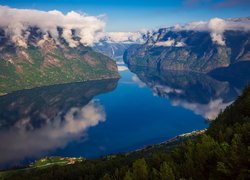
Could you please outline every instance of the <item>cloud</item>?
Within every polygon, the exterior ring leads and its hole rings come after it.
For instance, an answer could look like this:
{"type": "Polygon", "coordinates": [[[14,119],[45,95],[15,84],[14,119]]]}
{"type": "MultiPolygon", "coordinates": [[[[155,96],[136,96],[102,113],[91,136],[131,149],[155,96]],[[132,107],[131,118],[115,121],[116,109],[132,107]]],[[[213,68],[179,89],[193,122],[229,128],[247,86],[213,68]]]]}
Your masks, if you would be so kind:
{"type": "Polygon", "coordinates": [[[133,43],[135,42],[140,43],[144,42],[144,41],[143,37],[144,33],[137,31],[139,32],[110,32],[106,33],[105,37],[106,39],[107,40],[111,42],[133,43]]]}
{"type": "Polygon", "coordinates": [[[208,23],[208,28],[209,28],[211,32],[210,36],[211,34],[212,41],[217,43],[218,44],[223,46],[224,44],[225,46],[225,40],[224,42],[223,34],[225,30],[226,26],[226,21],[222,19],[218,18],[215,18],[211,19],[208,23]]]}
{"type": "Polygon", "coordinates": [[[162,46],[169,47],[173,46],[177,47],[181,47],[185,46],[185,43],[180,41],[178,42],[175,41],[175,39],[168,38],[168,40],[166,41],[159,41],[154,44],[156,46],[162,46]]]}
{"type": "Polygon", "coordinates": [[[168,40],[166,41],[160,41],[155,43],[156,46],[164,46],[169,47],[170,46],[174,46],[175,42],[175,40],[173,39],[168,38],[168,40]]]}
{"type": "Polygon", "coordinates": [[[184,47],[186,44],[183,42],[176,42],[175,48],[176,47],[184,47]]]}
{"type": "Polygon", "coordinates": [[[226,20],[219,18],[213,18],[208,21],[199,21],[193,22],[183,25],[178,24],[173,27],[173,30],[176,31],[186,30],[189,31],[189,30],[196,31],[206,31],[210,32],[210,35],[213,42],[219,45],[225,45],[225,40],[223,34],[226,30],[230,30],[237,31],[237,30],[244,31],[250,31],[250,20],[248,19],[237,20],[233,19],[226,19],[226,20]]]}
{"type": "Polygon", "coordinates": [[[52,119],[48,119],[42,126],[37,128],[33,127],[30,117],[25,117],[16,122],[14,126],[9,129],[3,129],[0,131],[0,135],[2,139],[0,145],[0,164],[7,163],[16,162],[21,160],[26,157],[38,157],[42,155],[48,151],[57,148],[65,146],[70,141],[79,139],[86,136],[87,129],[97,125],[97,124],[106,120],[106,115],[104,110],[102,106],[96,101],[91,101],[90,103],[82,107],[73,107],[67,111],[65,115],[59,114],[52,119]]]}
{"type": "Polygon", "coordinates": [[[153,92],[157,94],[157,92],[162,92],[167,94],[174,93],[178,94],[182,94],[184,93],[183,90],[175,88],[174,88],[164,85],[157,84],[155,85],[152,84],[151,86],[153,87],[152,90],[153,88],[153,92]]]}
{"type": "Polygon", "coordinates": [[[232,102],[225,103],[221,98],[218,99],[210,100],[210,102],[206,104],[195,103],[185,102],[187,101],[175,100],[170,102],[175,106],[181,106],[194,112],[195,114],[200,115],[205,118],[209,120],[213,120],[217,117],[219,113],[225,109],[225,108],[231,104],[232,104],[233,100],[232,102]]]}
{"type": "Polygon", "coordinates": [[[105,32],[105,28],[106,24],[102,16],[90,16],[86,14],[73,11],[64,14],[60,11],[55,10],[51,11],[43,11],[31,9],[18,9],[12,8],[5,6],[0,6],[0,28],[4,29],[6,34],[10,39],[14,43],[19,46],[23,47],[27,47],[27,40],[30,33],[29,28],[33,27],[37,27],[43,35],[43,39],[40,40],[39,44],[40,44],[50,37],[52,37],[58,45],[60,42],[59,37],[63,37],[70,47],[76,47],[80,44],[91,46],[95,43],[97,43],[101,40],[118,43],[142,43],[145,41],[144,38],[149,32],[145,30],[140,31],[136,32],[105,32]],[[57,28],[61,28],[62,30],[61,35],[57,28]]]}
{"type": "Polygon", "coordinates": [[[70,134],[75,134],[83,131],[90,127],[95,126],[100,122],[101,122],[105,121],[106,117],[106,115],[104,111],[102,106],[98,103],[94,101],[91,101],[90,103],[85,106],[81,108],[76,107],[71,108],[64,117],[65,119],[65,123],[63,127],[63,131],[70,134]]]}
{"type": "Polygon", "coordinates": [[[6,33],[11,39],[15,43],[20,46],[27,47],[26,38],[28,33],[27,29],[30,27],[39,27],[43,34],[50,34],[57,43],[59,35],[57,28],[59,27],[63,28],[62,36],[69,44],[69,46],[74,47],[80,43],[73,39],[74,36],[71,30],[75,30],[75,36],[79,37],[82,44],[87,45],[91,45],[95,42],[99,41],[103,34],[105,26],[105,22],[103,21],[101,17],[90,16],[85,14],[81,14],[73,11],[64,14],[61,12],[56,10],[50,11],[45,11],[26,9],[18,9],[12,8],[5,6],[0,6],[0,27],[4,29],[6,33]]]}
{"type": "Polygon", "coordinates": [[[140,88],[142,88],[146,87],[146,84],[139,79],[137,75],[133,75],[132,77],[132,81],[136,83],[140,88]]]}
{"type": "Polygon", "coordinates": [[[185,93],[183,90],[170,87],[165,85],[155,84],[150,84],[150,87],[151,85],[153,91],[153,95],[158,96],[162,96],[170,100],[171,104],[174,106],[180,106],[186,109],[188,109],[194,112],[195,114],[200,115],[205,118],[209,120],[214,120],[218,115],[221,111],[222,111],[234,101],[228,102],[224,102],[222,98],[211,99],[208,103],[204,104],[196,102],[190,102],[184,99],[175,99],[171,98],[170,94],[174,94],[178,96],[185,93]]]}

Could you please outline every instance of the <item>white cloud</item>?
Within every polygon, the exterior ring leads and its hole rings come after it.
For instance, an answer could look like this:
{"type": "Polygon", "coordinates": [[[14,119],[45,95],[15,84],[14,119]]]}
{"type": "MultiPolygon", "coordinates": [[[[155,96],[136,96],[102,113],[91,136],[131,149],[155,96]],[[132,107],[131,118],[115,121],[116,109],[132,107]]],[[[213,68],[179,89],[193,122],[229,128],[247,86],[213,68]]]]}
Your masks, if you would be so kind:
{"type": "Polygon", "coordinates": [[[168,38],[168,40],[166,41],[159,41],[155,43],[155,46],[164,46],[169,47],[170,46],[174,46],[175,42],[175,40],[173,39],[168,38]]]}
{"type": "Polygon", "coordinates": [[[69,142],[73,140],[77,140],[81,138],[86,136],[87,129],[97,125],[97,124],[106,120],[106,115],[104,110],[102,106],[96,101],[91,101],[90,103],[82,107],[72,107],[65,115],[59,114],[52,119],[48,118],[46,122],[39,128],[35,128],[32,126],[30,117],[25,117],[16,122],[14,126],[9,129],[3,130],[0,131],[0,135],[2,139],[0,145],[0,163],[6,163],[19,161],[26,157],[38,157],[42,155],[48,151],[56,148],[63,147],[69,142]]]}
{"type": "Polygon", "coordinates": [[[211,37],[213,42],[220,45],[225,45],[225,40],[223,34],[226,30],[231,30],[235,31],[239,30],[244,31],[250,31],[250,20],[243,20],[235,21],[232,19],[226,19],[226,20],[218,18],[213,18],[208,21],[198,21],[189,23],[184,25],[180,25],[180,24],[175,25],[173,29],[177,31],[184,30],[202,31],[206,31],[210,32],[211,37]]]}
{"type": "Polygon", "coordinates": [[[140,88],[142,88],[146,87],[146,84],[139,79],[137,75],[133,75],[132,77],[132,81],[136,83],[140,88]]]}
{"type": "Polygon", "coordinates": [[[205,118],[209,120],[214,120],[218,115],[221,111],[222,111],[228,106],[233,103],[233,101],[229,102],[224,102],[222,98],[211,99],[208,103],[204,104],[196,102],[190,102],[184,99],[171,99],[169,95],[172,94],[178,95],[186,93],[184,91],[180,89],[172,88],[168,86],[157,84],[150,84],[150,87],[152,87],[154,97],[155,96],[159,96],[159,95],[166,98],[170,100],[171,104],[174,106],[180,106],[186,109],[188,109],[194,112],[195,114],[200,115],[205,118]]]}
{"type": "Polygon", "coordinates": [[[99,40],[103,34],[105,26],[105,23],[100,17],[90,16],[72,11],[65,14],[59,11],[55,10],[46,12],[46,11],[35,10],[27,9],[18,9],[12,8],[5,6],[0,6],[0,27],[5,29],[6,33],[10,36],[11,40],[18,45],[26,47],[27,46],[25,37],[23,34],[27,33],[27,27],[39,27],[44,34],[49,33],[57,42],[58,34],[57,27],[61,27],[64,30],[62,35],[72,48],[79,44],[72,38],[72,29],[76,30],[76,36],[80,37],[80,42],[85,45],[91,45],[99,40]]]}
{"type": "MultiPolygon", "coordinates": [[[[44,11],[28,9],[17,9],[4,6],[0,6],[0,28],[3,28],[12,41],[19,46],[27,47],[27,38],[29,34],[27,30],[28,27],[37,27],[41,30],[45,37],[48,37],[48,32],[59,45],[58,36],[58,32],[57,28],[60,27],[63,29],[62,36],[71,47],[75,47],[81,44],[89,46],[99,42],[101,40],[105,40],[109,42],[124,43],[144,43],[150,35],[154,42],[156,42],[158,37],[157,33],[153,35],[153,31],[143,30],[136,32],[105,32],[105,26],[106,24],[101,16],[90,16],[86,14],[73,11],[64,14],[61,12],[56,10],[50,11],[44,11]],[[80,37],[80,41],[76,40],[73,36],[72,29],[75,32],[74,36],[80,37]]],[[[183,25],[177,24],[171,29],[177,31],[182,30],[209,31],[213,42],[220,45],[225,45],[225,41],[223,34],[225,30],[237,30],[250,31],[250,21],[246,19],[238,21],[231,19],[224,20],[219,18],[214,18],[207,21],[201,21],[193,22],[183,25]]],[[[164,42],[157,42],[157,46],[171,46],[180,47],[185,46],[185,42],[177,42],[173,39],[169,39],[164,42]]]]}
{"type": "Polygon", "coordinates": [[[210,36],[211,36],[213,42],[219,45],[224,46],[225,46],[225,41],[223,35],[223,33],[219,33],[211,32],[210,36]]]}
{"type": "MultiPolygon", "coordinates": [[[[149,35],[150,31],[143,30],[136,32],[105,32],[105,26],[106,24],[102,17],[103,16],[90,16],[86,14],[82,13],[78,13],[74,11],[71,11],[65,14],[61,12],[56,10],[50,11],[43,11],[31,9],[18,9],[12,8],[5,6],[0,6],[0,28],[3,28],[9,37],[12,42],[19,46],[27,47],[27,38],[29,34],[28,27],[38,27],[44,35],[43,38],[48,38],[48,34],[52,36],[58,45],[60,43],[58,39],[59,36],[57,28],[59,27],[63,29],[62,33],[62,37],[66,40],[70,47],[75,47],[81,44],[88,46],[92,45],[99,42],[101,40],[105,40],[109,42],[122,43],[145,43],[144,36],[149,35]],[[75,40],[74,36],[75,37],[79,37],[81,40],[75,40]],[[75,34],[71,31],[74,30],[75,34]]],[[[39,42],[42,43],[43,41],[39,42]]]]}
{"type": "Polygon", "coordinates": [[[163,85],[165,86],[158,84],[154,85],[152,85],[153,89],[153,90],[157,95],[157,92],[163,92],[167,94],[172,93],[180,94],[184,93],[183,90],[169,87],[170,86],[167,86],[163,85]]]}
{"type": "Polygon", "coordinates": [[[95,126],[100,122],[101,122],[105,121],[106,117],[106,115],[104,111],[102,106],[94,101],[91,101],[90,103],[85,106],[81,108],[76,107],[71,108],[67,113],[64,118],[65,118],[65,124],[63,127],[63,131],[67,133],[74,134],[81,132],[84,130],[85,130],[90,127],[95,126]]]}
{"type": "Polygon", "coordinates": [[[131,43],[135,42],[140,43],[144,42],[143,35],[143,33],[139,32],[110,32],[106,33],[105,37],[108,41],[113,42],[131,43]]]}
{"type": "Polygon", "coordinates": [[[176,47],[184,47],[186,44],[183,42],[176,42],[175,48],[176,47]]]}
{"type": "Polygon", "coordinates": [[[166,41],[159,41],[154,44],[156,46],[162,46],[169,47],[173,46],[177,47],[181,47],[185,46],[185,43],[181,41],[177,42],[176,43],[175,39],[168,38],[168,40],[166,41]]]}
{"type": "Polygon", "coordinates": [[[222,19],[216,18],[212,19],[208,22],[208,28],[210,29],[211,33],[211,37],[213,42],[215,42],[220,45],[225,45],[225,40],[224,42],[223,34],[225,30],[226,26],[226,21],[222,19]]]}
{"type": "Polygon", "coordinates": [[[192,110],[195,114],[200,115],[205,118],[209,120],[213,120],[217,117],[219,113],[225,109],[225,108],[231,104],[233,103],[231,102],[226,102],[228,103],[223,102],[223,100],[219,98],[219,99],[210,100],[210,102],[206,104],[194,103],[187,102],[185,101],[175,100],[171,102],[173,105],[177,106],[181,106],[187,109],[192,110]]]}

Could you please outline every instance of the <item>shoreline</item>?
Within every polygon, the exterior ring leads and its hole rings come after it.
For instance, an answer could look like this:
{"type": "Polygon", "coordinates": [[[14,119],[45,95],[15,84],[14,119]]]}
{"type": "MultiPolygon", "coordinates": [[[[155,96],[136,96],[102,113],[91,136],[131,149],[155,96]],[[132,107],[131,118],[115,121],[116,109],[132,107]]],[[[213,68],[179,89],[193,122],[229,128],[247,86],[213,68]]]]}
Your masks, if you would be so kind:
{"type": "Polygon", "coordinates": [[[117,77],[113,77],[101,78],[91,79],[79,81],[65,82],[46,85],[31,87],[33,88],[25,88],[17,90],[16,90],[9,92],[0,93],[0,97],[3,96],[16,92],[20,91],[29,90],[30,90],[38,88],[48,87],[58,85],[68,84],[77,83],[82,83],[90,81],[94,81],[109,80],[113,80],[120,79],[121,77],[118,73],[118,76],[117,77]]]}
{"type": "Polygon", "coordinates": [[[195,137],[199,135],[204,134],[207,130],[207,128],[199,130],[194,130],[190,132],[185,133],[175,136],[174,137],[159,143],[151,144],[145,146],[136,150],[135,150],[127,153],[129,154],[135,152],[139,152],[147,149],[154,148],[156,146],[167,145],[172,143],[177,142],[182,139],[191,137],[195,137]]]}
{"type": "MultiPolygon", "coordinates": [[[[124,154],[129,155],[134,153],[138,153],[142,151],[152,149],[158,146],[167,145],[172,143],[177,142],[183,139],[184,138],[195,137],[199,135],[204,134],[207,130],[207,128],[199,130],[193,130],[193,131],[181,134],[162,142],[154,144],[147,145],[143,147],[129,152],[125,152],[113,154],[108,154],[94,159],[102,158],[106,158],[114,156],[121,154],[124,154]]],[[[76,162],[87,160],[88,160],[88,158],[82,157],[70,157],[52,156],[45,156],[41,158],[36,160],[33,162],[25,166],[15,169],[5,169],[0,170],[0,173],[9,172],[9,171],[26,170],[37,168],[38,168],[41,166],[32,166],[37,163],[35,162],[40,162],[45,160],[46,159],[51,159],[60,158],[61,161],[62,159],[66,161],[72,162],[72,158],[76,162]]],[[[73,163],[65,163],[60,162],[59,164],[66,165],[75,164],[73,163]]],[[[53,162],[55,163],[49,163],[48,167],[53,165],[58,164],[58,162],[53,162]]],[[[46,166],[42,165],[41,167],[44,167],[46,166]]]]}

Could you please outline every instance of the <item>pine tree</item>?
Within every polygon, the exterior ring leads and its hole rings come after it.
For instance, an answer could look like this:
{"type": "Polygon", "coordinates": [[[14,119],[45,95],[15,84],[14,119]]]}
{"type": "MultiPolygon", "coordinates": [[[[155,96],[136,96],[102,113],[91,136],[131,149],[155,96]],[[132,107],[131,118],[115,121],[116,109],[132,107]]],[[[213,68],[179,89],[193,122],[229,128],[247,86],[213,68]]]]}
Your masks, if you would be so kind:
{"type": "Polygon", "coordinates": [[[148,173],[147,164],[144,158],[136,160],[133,164],[133,178],[137,180],[147,180],[148,178],[148,173]]]}
{"type": "Polygon", "coordinates": [[[107,173],[103,176],[103,180],[111,180],[111,178],[109,174],[107,173]]]}
{"type": "Polygon", "coordinates": [[[163,162],[160,168],[161,179],[164,180],[175,180],[175,178],[172,168],[165,162],[163,162]]]}
{"type": "Polygon", "coordinates": [[[133,180],[133,175],[129,169],[126,173],[125,178],[124,176],[124,180],[133,180]]]}

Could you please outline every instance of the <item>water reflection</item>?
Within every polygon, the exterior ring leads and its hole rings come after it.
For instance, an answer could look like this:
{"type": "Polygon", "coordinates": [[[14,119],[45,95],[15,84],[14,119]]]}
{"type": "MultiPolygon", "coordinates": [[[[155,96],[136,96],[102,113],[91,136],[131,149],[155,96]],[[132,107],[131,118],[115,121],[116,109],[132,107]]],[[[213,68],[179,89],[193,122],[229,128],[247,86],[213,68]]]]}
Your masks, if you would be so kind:
{"type": "MultiPolygon", "coordinates": [[[[232,103],[239,94],[250,78],[250,69],[244,63],[244,68],[239,68],[242,74],[234,79],[227,74],[233,75],[230,71],[223,69],[228,73],[216,71],[209,75],[188,72],[172,71],[159,71],[148,69],[129,67],[135,74],[125,70],[119,71],[122,77],[117,87],[117,80],[111,80],[91,82],[60,85],[16,92],[5,96],[0,97],[0,168],[4,168],[8,165],[12,166],[21,161],[21,165],[45,155],[72,156],[83,156],[89,158],[93,158],[113,153],[126,152],[141,148],[146,145],[158,143],[183,133],[198,129],[202,129],[207,127],[203,117],[213,119],[221,109],[232,103]],[[116,88],[113,92],[98,95],[98,94],[110,91],[116,88]]],[[[238,70],[233,70],[235,76],[238,70]]]]}
{"type": "Polygon", "coordinates": [[[87,136],[86,131],[89,127],[95,126],[99,123],[105,121],[106,115],[102,105],[96,100],[91,99],[98,94],[113,90],[117,84],[117,80],[105,80],[103,81],[97,81],[82,83],[66,84],[33,89],[16,92],[5,96],[0,97],[0,135],[1,139],[0,146],[0,164],[6,166],[6,163],[11,164],[15,163],[28,157],[38,157],[50,150],[65,146],[69,141],[83,139],[87,136]]]}
{"type": "MultiPolygon", "coordinates": [[[[169,99],[173,106],[181,106],[187,109],[191,110],[195,113],[202,116],[207,119],[213,119],[217,116],[220,111],[224,109],[234,101],[240,94],[243,87],[245,87],[250,79],[248,70],[245,73],[245,77],[243,72],[241,72],[241,81],[240,85],[238,80],[236,84],[235,82],[227,76],[230,80],[225,80],[221,81],[216,79],[216,74],[220,75],[220,79],[224,79],[222,77],[223,73],[219,73],[219,71],[213,72],[213,77],[208,75],[193,72],[177,71],[159,71],[154,69],[150,69],[141,67],[133,67],[133,66],[129,69],[137,75],[132,78],[138,85],[140,87],[149,86],[152,90],[154,95],[160,96],[169,99]]],[[[237,73],[234,68],[234,74],[238,74],[237,73]]],[[[224,73],[225,77],[228,74],[224,73]]]]}

